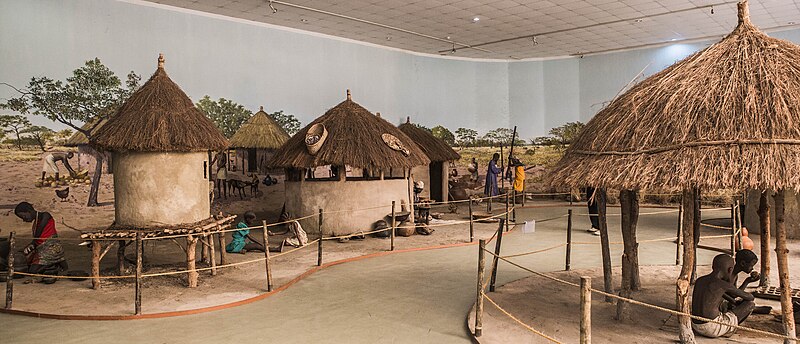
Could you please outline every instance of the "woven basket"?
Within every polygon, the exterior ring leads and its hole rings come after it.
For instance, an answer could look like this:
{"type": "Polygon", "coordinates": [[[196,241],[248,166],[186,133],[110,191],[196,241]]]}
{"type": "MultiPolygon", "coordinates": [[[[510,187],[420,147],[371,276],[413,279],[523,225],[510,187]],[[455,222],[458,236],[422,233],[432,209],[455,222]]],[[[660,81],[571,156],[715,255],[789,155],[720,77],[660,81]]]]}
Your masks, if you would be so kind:
{"type": "Polygon", "coordinates": [[[326,139],[328,134],[327,130],[323,124],[317,123],[310,127],[306,134],[305,141],[309,154],[314,155],[317,153],[324,143],[326,139]],[[318,137],[315,142],[314,137],[318,137]]]}

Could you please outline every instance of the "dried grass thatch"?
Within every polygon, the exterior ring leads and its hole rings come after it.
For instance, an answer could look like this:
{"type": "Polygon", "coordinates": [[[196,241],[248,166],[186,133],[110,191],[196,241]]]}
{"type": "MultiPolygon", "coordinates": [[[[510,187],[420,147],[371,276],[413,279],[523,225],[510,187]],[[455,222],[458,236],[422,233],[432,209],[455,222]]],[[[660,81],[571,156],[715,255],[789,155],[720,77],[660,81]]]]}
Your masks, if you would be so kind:
{"type": "Polygon", "coordinates": [[[398,128],[416,143],[420,148],[432,162],[437,162],[452,161],[460,159],[460,155],[442,140],[434,136],[429,132],[410,123],[410,118],[408,118],[406,123],[400,125],[398,128]]]}
{"type": "Polygon", "coordinates": [[[245,123],[240,128],[230,139],[230,148],[250,148],[272,150],[280,148],[285,143],[289,140],[289,136],[281,126],[260,107],[260,110],[255,114],[245,123]]]}
{"type": "Polygon", "coordinates": [[[279,149],[268,163],[269,167],[284,168],[307,168],[328,165],[383,169],[394,168],[408,168],[431,163],[428,158],[412,140],[396,127],[382,118],[374,115],[358,104],[352,101],[348,90],[348,99],[329,110],[322,116],[310,123],[291,138],[279,149]],[[321,122],[328,131],[327,139],[315,156],[308,153],[304,139],[309,127],[321,122]],[[397,137],[410,152],[408,156],[390,148],[381,137],[385,132],[397,137]]]}
{"type": "MultiPolygon", "coordinates": [[[[64,146],[71,147],[88,146],[89,142],[88,138],[80,131],[77,131],[65,141],[64,146]]],[[[85,123],[81,128],[84,130],[89,131],[89,133],[96,132],[107,122],[108,118],[104,117],[96,117],[85,123]]]]}
{"type": "Polygon", "coordinates": [[[739,4],[739,23],[733,32],[717,43],[682,60],[636,85],[613,101],[590,121],[559,163],[551,177],[553,183],[581,186],[585,185],[631,189],[681,189],[699,187],[704,189],[787,188],[800,189],[800,128],[800,47],[787,41],[771,38],[757,29],[750,21],[746,2],[739,4]]]}
{"type": "Polygon", "coordinates": [[[93,138],[92,144],[105,150],[114,151],[169,152],[179,152],[227,149],[228,142],[215,125],[198,110],[184,92],[168,76],[163,67],[164,57],[160,56],[157,70],[145,84],[131,96],[97,133],[93,138]]]}

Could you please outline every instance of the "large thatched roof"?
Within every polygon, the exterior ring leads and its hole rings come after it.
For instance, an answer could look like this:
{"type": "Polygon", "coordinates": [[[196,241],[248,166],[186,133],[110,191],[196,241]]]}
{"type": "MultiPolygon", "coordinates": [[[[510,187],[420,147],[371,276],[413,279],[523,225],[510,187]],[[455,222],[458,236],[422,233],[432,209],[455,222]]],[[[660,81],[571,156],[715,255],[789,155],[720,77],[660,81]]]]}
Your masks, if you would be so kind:
{"type": "Polygon", "coordinates": [[[395,126],[370,112],[352,100],[348,91],[347,99],[329,110],[322,116],[310,123],[291,138],[278,150],[269,162],[270,167],[293,168],[307,168],[328,165],[342,166],[347,165],[359,168],[408,168],[431,163],[427,157],[413,141],[395,126]],[[305,137],[310,127],[321,122],[328,132],[327,138],[316,155],[309,154],[305,142],[305,137]],[[401,141],[410,154],[406,156],[402,153],[389,147],[382,139],[384,133],[391,134],[401,141]]]}
{"type": "Polygon", "coordinates": [[[277,122],[264,111],[262,106],[259,111],[252,116],[247,122],[243,124],[240,128],[230,139],[230,144],[231,148],[278,149],[289,139],[289,135],[285,131],[277,122]]]}
{"type": "Polygon", "coordinates": [[[758,30],[750,21],[746,2],[739,4],[739,23],[733,32],[717,43],[646,79],[615,99],[590,121],[559,163],[552,176],[553,183],[635,189],[677,189],[696,187],[707,189],[730,188],[800,188],[800,123],[800,47],[787,41],[771,38],[758,30]]]}
{"type": "Polygon", "coordinates": [[[401,124],[398,128],[416,143],[431,161],[438,162],[458,160],[460,156],[455,150],[442,140],[434,136],[429,132],[410,123],[410,118],[408,118],[406,123],[401,124]]]}
{"type": "Polygon", "coordinates": [[[93,138],[92,144],[111,151],[174,152],[217,150],[227,148],[228,142],[215,125],[198,110],[184,92],[168,76],[163,67],[164,57],[160,56],[157,70],[145,84],[131,96],[97,133],[93,138]]]}
{"type": "MultiPolygon", "coordinates": [[[[77,131],[65,141],[64,146],[69,147],[73,147],[84,146],[89,145],[89,140],[81,131],[77,131]]],[[[98,117],[93,118],[84,124],[81,128],[91,133],[96,132],[109,120],[105,117],[98,117]]]]}

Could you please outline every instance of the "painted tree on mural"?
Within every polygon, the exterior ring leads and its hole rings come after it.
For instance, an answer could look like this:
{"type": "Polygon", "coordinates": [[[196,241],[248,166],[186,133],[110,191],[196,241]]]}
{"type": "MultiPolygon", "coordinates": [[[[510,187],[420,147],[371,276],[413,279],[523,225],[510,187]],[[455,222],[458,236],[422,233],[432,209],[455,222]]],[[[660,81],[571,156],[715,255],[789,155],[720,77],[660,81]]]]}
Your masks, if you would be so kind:
{"type": "Polygon", "coordinates": [[[292,136],[300,130],[302,126],[301,122],[292,114],[286,114],[281,110],[276,112],[268,114],[291,136],[292,136]]]}
{"type": "Polygon", "coordinates": [[[432,128],[431,127],[431,131],[432,135],[442,140],[449,145],[452,146],[455,144],[455,136],[450,130],[445,127],[439,125],[432,128]]]}
{"type": "Polygon", "coordinates": [[[476,130],[462,127],[457,129],[455,133],[458,145],[462,147],[474,145],[478,137],[478,133],[476,130]]]}
{"type": "Polygon", "coordinates": [[[203,98],[198,101],[196,105],[220,130],[226,138],[232,137],[235,132],[252,116],[252,112],[240,104],[224,98],[220,98],[216,101],[211,99],[207,94],[203,98]]]}

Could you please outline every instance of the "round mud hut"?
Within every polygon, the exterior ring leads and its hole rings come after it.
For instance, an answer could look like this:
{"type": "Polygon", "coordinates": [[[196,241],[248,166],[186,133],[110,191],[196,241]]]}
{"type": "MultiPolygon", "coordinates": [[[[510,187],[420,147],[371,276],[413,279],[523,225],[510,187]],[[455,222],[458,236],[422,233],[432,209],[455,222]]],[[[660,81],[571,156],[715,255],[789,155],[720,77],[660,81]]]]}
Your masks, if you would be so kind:
{"type": "MultiPolygon", "coordinates": [[[[286,196],[286,210],[296,217],[316,214],[321,208],[325,212],[322,227],[323,235],[345,235],[369,230],[376,221],[384,219],[390,213],[392,201],[396,202],[397,211],[413,209],[410,172],[414,166],[426,165],[431,162],[414,142],[395,126],[370,112],[352,100],[348,89],[347,99],[334,107],[302,129],[277,151],[268,165],[274,168],[286,168],[285,192],[286,196]]],[[[313,232],[317,231],[317,218],[303,220],[303,226],[313,232]]]]}
{"type": "Polygon", "coordinates": [[[112,152],[113,158],[115,204],[115,225],[145,228],[170,225],[195,223],[210,217],[208,162],[209,150],[227,149],[228,142],[217,128],[194,105],[185,93],[168,76],[164,68],[164,57],[159,55],[158,68],[148,81],[128,99],[94,136],[92,144],[100,149],[112,152]]]}
{"type": "MultiPolygon", "coordinates": [[[[782,300],[782,309],[785,335],[795,337],[788,273],[784,204],[785,193],[800,188],[800,82],[800,47],[787,41],[768,37],[750,22],[747,1],[738,3],[738,26],[719,42],[686,58],[638,83],[612,101],[589,122],[550,175],[554,184],[597,187],[595,198],[600,203],[601,233],[606,291],[612,291],[604,202],[606,189],[620,189],[624,249],[620,294],[627,295],[639,285],[635,230],[638,213],[637,191],[644,190],[683,191],[682,241],[682,268],[677,283],[677,310],[689,313],[691,309],[689,296],[690,280],[696,265],[695,256],[696,243],[700,236],[700,193],[704,190],[774,190],[776,241],[782,300]]],[[[689,317],[680,316],[680,340],[684,343],[695,343],[689,317]]],[[[762,241],[762,257],[768,256],[769,243],[762,241]]]]}
{"type": "Polygon", "coordinates": [[[289,140],[289,136],[283,128],[270,116],[265,112],[263,106],[230,138],[230,148],[235,149],[237,158],[240,159],[242,173],[260,173],[262,174],[267,172],[266,164],[274,152],[289,140]]]}
{"type": "Polygon", "coordinates": [[[410,117],[407,117],[407,121],[399,126],[400,130],[415,142],[431,161],[430,165],[417,166],[412,169],[412,175],[415,181],[420,179],[425,183],[425,187],[420,195],[431,199],[435,201],[442,202],[448,201],[449,189],[449,163],[456,160],[460,159],[460,155],[442,140],[432,135],[432,133],[414,125],[410,121],[410,117]]]}

